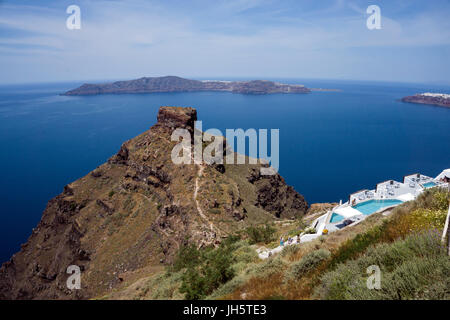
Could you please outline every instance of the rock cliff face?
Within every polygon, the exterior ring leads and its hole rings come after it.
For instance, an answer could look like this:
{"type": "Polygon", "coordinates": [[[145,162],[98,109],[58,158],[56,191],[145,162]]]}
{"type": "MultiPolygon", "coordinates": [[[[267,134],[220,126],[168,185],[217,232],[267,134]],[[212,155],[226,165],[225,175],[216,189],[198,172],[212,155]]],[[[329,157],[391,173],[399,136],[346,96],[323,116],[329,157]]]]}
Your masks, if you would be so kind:
{"type": "Polygon", "coordinates": [[[450,95],[439,94],[433,95],[419,94],[415,94],[417,95],[409,96],[400,99],[404,102],[414,103],[421,104],[433,105],[450,108],[450,95]]]}
{"type": "Polygon", "coordinates": [[[261,175],[259,170],[254,167],[248,177],[248,181],[255,185],[256,189],[257,197],[255,202],[255,206],[263,208],[263,209],[272,213],[278,218],[294,218],[297,216],[297,212],[307,212],[308,206],[303,197],[296,192],[292,187],[287,185],[282,177],[278,174],[265,176],[261,175]]]}
{"type": "Polygon", "coordinates": [[[311,90],[301,85],[295,85],[283,84],[265,80],[243,81],[201,81],[193,80],[172,76],[164,77],[146,77],[134,80],[126,81],[118,81],[113,83],[99,84],[84,84],[78,88],[68,91],[63,95],[86,95],[109,94],[142,93],[169,92],[211,91],[225,91],[244,94],[260,94],[283,93],[309,93],[311,90]]]}
{"type": "Polygon", "coordinates": [[[99,297],[118,288],[128,281],[150,275],[155,269],[170,263],[180,246],[189,242],[200,247],[217,244],[226,236],[251,225],[275,220],[279,217],[298,217],[304,215],[308,207],[306,201],[291,187],[287,186],[281,176],[259,176],[260,165],[196,164],[175,165],[170,159],[171,151],[176,143],[169,140],[174,127],[184,127],[193,132],[193,124],[197,116],[193,108],[161,107],[158,116],[158,122],[146,132],[124,143],[116,155],[87,175],[66,186],[61,194],[49,201],[41,220],[19,252],[0,268],[0,299],[83,299],[99,297]],[[69,265],[78,265],[81,271],[81,290],[67,290],[66,283],[69,276],[66,271],[69,265]]]}

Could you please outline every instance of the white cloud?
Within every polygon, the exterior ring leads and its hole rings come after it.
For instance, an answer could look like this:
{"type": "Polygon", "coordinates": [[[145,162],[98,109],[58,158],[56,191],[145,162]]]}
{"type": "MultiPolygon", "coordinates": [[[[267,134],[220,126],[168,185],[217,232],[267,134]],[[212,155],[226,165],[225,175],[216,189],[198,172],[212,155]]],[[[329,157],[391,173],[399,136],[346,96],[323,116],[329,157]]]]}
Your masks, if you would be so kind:
{"type": "MultiPolygon", "coordinates": [[[[0,24],[15,28],[31,31],[36,34],[16,39],[0,38],[0,55],[6,55],[0,65],[10,72],[4,76],[9,78],[17,69],[31,77],[38,77],[40,69],[51,70],[47,75],[56,79],[111,78],[172,74],[185,75],[224,75],[233,73],[237,76],[262,74],[275,76],[304,73],[300,76],[314,76],[314,70],[320,70],[325,65],[329,66],[330,76],[342,73],[339,68],[347,72],[356,65],[350,61],[364,61],[353,48],[372,48],[381,52],[394,48],[407,48],[450,45],[450,27],[445,15],[423,12],[407,20],[392,19],[387,15],[382,15],[382,30],[369,31],[365,26],[366,17],[357,7],[341,12],[350,5],[340,0],[319,11],[300,12],[298,19],[283,15],[285,8],[272,15],[270,10],[264,11],[265,5],[276,6],[272,0],[247,0],[221,1],[217,6],[205,5],[204,12],[198,11],[203,5],[198,2],[187,8],[166,7],[164,2],[134,0],[130,2],[112,1],[80,2],[82,14],[82,30],[66,30],[65,25],[65,9],[4,5],[0,14],[0,24]],[[251,9],[259,9],[256,19],[243,13],[251,9]],[[18,57],[11,58],[10,53],[24,54],[22,63],[18,57]]],[[[321,76],[327,76],[326,72],[320,71],[321,76]]],[[[355,75],[363,71],[354,70],[355,75]]]]}

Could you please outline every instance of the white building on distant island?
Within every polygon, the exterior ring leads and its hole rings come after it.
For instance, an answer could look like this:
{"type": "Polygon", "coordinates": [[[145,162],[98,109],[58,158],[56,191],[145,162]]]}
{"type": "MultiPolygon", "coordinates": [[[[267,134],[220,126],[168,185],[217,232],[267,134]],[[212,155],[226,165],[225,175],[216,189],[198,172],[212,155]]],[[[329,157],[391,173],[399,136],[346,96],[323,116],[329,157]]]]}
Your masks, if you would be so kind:
{"type": "Polygon", "coordinates": [[[425,93],[419,94],[422,96],[435,97],[437,98],[450,99],[450,94],[434,93],[427,92],[425,93]]]}

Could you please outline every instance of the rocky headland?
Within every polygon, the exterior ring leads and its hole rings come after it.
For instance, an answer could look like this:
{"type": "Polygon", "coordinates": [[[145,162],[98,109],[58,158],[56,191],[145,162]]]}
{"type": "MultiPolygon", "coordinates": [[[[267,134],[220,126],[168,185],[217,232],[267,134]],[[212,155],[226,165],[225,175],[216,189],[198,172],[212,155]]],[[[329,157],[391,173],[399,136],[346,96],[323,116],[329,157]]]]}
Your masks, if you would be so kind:
{"type": "Polygon", "coordinates": [[[174,255],[183,246],[190,243],[200,247],[216,245],[229,235],[252,226],[281,219],[301,217],[308,211],[308,205],[304,198],[285,182],[281,175],[262,176],[259,169],[262,165],[238,164],[186,164],[176,165],[171,160],[171,151],[176,143],[170,138],[174,128],[187,128],[192,134],[197,114],[194,108],[160,107],[157,123],[147,131],[123,144],[118,152],[106,162],[85,176],[64,187],[63,192],[49,201],[40,221],[33,230],[27,242],[21,246],[21,250],[0,268],[0,299],[86,299],[100,297],[149,275],[172,263],[174,255]],[[69,290],[65,284],[69,276],[67,269],[71,264],[81,268],[81,290],[69,290]]]}
{"type": "Polygon", "coordinates": [[[450,108],[450,94],[434,93],[424,93],[420,94],[416,94],[412,96],[408,96],[401,99],[401,101],[410,103],[423,104],[432,105],[450,108]]]}

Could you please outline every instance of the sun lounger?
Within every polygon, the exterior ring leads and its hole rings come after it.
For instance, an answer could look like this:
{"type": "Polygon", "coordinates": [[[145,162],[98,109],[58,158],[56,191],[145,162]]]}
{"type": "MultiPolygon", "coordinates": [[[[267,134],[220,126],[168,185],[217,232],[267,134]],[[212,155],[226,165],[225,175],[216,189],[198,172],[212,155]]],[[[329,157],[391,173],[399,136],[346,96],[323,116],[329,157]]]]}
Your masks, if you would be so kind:
{"type": "Polygon", "coordinates": [[[350,219],[345,219],[347,220],[344,220],[342,224],[345,226],[347,226],[353,223],[354,221],[350,219]]]}

